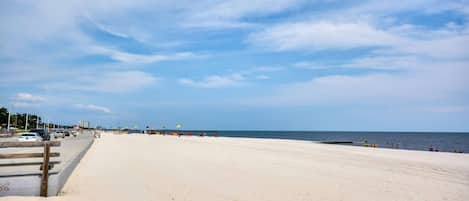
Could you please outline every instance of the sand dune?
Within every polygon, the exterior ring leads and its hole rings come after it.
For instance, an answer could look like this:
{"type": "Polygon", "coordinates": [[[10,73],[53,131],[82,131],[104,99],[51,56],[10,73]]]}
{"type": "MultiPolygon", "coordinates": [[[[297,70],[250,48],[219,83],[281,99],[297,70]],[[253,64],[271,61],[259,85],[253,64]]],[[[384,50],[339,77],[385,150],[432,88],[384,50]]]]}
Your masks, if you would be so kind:
{"type": "MultiPolygon", "coordinates": [[[[65,186],[61,195],[46,200],[97,200],[103,201],[126,200],[156,200],[160,201],[185,200],[216,201],[256,201],[269,200],[274,201],[299,200],[338,201],[342,200],[363,201],[400,201],[420,200],[425,201],[439,200],[464,201],[469,200],[469,154],[461,154],[382,149],[320,144],[303,141],[209,137],[188,137],[133,135],[103,135],[102,139],[98,139],[83,159],[65,186]]],[[[5,197],[0,200],[45,200],[41,198],[5,197]]]]}

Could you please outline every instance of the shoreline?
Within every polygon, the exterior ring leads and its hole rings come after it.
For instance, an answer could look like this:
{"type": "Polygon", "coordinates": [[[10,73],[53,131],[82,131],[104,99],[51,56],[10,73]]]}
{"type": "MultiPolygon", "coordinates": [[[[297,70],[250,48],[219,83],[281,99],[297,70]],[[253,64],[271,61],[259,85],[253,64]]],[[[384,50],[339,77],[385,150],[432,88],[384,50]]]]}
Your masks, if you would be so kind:
{"type": "MultiPolygon", "coordinates": [[[[323,144],[327,144],[335,146],[344,146],[359,147],[373,149],[382,149],[395,150],[416,151],[421,152],[442,153],[463,154],[469,154],[469,152],[465,152],[459,153],[461,152],[441,151],[432,151],[417,149],[416,149],[394,148],[382,146],[377,145],[379,146],[374,147],[368,146],[364,146],[357,144],[335,144],[323,143],[327,141],[323,141],[312,140],[300,139],[289,139],[262,137],[251,137],[239,136],[241,137],[233,136],[215,136],[207,135],[202,137],[217,138],[226,138],[247,139],[272,140],[288,141],[297,142],[297,141],[304,142],[316,143],[323,144]]],[[[150,136],[156,135],[161,136],[168,136],[179,137],[171,134],[151,134],[150,136]]],[[[149,135],[147,134],[134,133],[130,134],[119,134],[115,133],[114,135],[149,135]]],[[[187,137],[200,137],[202,136],[192,135],[183,135],[182,138],[187,137]]],[[[465,134],[467,133],[463,133],[461,134],[465,134]]]]}

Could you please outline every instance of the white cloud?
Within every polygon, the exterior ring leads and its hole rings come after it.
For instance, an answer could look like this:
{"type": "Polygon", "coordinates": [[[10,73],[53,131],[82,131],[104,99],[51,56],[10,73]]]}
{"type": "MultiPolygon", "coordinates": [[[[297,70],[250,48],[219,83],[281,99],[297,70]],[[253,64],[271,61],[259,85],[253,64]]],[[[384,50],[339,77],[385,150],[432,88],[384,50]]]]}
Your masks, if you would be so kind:
{"type": "Polygon", "coordinates": [[[386,15],[409,12],[415,11],[424,13],[429,14],[439,13],[447,11],[454,11],[464,13],[467,8],[467,0],[458,1],[436,0],[415,0],[402,2],[396,1],[369,0],[364,2],[345,11],[344,12],[348,14],[360,14],[377,15],[381,16],[386,15]]]}
{"type": "MultiPolygon", "coordinates": [[[[0,14],[0,24],[4,27],[0,41],[0,53],[4,56],[18,59],[36,57],[40,58],[45,54],[43,49],[36,47],[43,47],[46,43],[48,48],[47,57],[55,56],[64,54],[68,56],[79,56],[88,53],[79,51],[78,49],[86,49],[90,46],[97,45],[96,40],[83,30],[83,25],[91,22],[100,30],[122,38],[131,38],[140,42],[144,41],[151,46],[158,46],[162,41],[174,45],[171,41],[167,41],[168,37],[164,37],[158,32],[170,30],[179,30],[184,27],[204,27],[227,28],[250,26],[250,22],[244,22],[243,18],[251,16],[263,16],[281,12],[298,7],[303,2],[309,2],[304,0],[247,1],[241,0],[222,1],[204,0],[196,3],[187,0],[165,1],[159,1],[97,0],[93,1],[85,0],[73,0],[65,2],[54,0],[46,0],[41,2],[33,1],[1,2],[0,7],[4,8],[0,14]],[[135,12],[145,14],[136,16],[135,12]],[[155,23],[159,26],[148,26],[155,23]]],[[[145,63],[166,60],[186,58],[188,56],[185,52],[172,55],[144,55],[120,54],[116,52],[113,59],[124,62],[141,62],[145,63]]]]}
{"type": "Polygon", "coordinates": [[[187,21],[183,26],[183,27],[190,28],[200,28],[221,29],[229,29],[242,28],[246,28],[255,26],[255,24],[243,22],[240,22],[236,20],[224,20],[204,19],[192,19],[191,21],[187,21]]]}
{"type": "Polygon", "coordinates": [[[420,65],[420,58],[413,56],[396,56],[390,55],[392,56],[371,56],[358,58],[353,60],[348,63],[339,65],[341,67],[359,68],[380,69],[392,69],[409,70],[417,68],[426,68],[420,65]]]}
{"type": "Polygon", "coordinates": [[[255,79],[261,80],[265,80],[270,79],[270,76],[266,75],[259,75],[255,76],[255,79]]]}
{"type": "MultiPolygon", "coordinates": [[[[65,2],[53,0],[38,1],[1,2],[0,7],[4,8],[0,14],[0,24],[6,29],[2,29],[2,37],[0,37],[0,54],[4,57],[17,60],[53,58],[58,57],[75,57],[88,56],[90,48],[99,44],[95,38],[84,30],[83,26],[91,23],[97,29],[122,38],[132,39],[142,42],[142,38],[150,40],[148,46],[153,46],[154,41],[166,41],[164,45],[172,43],[164,38],[151,41],[152,37],[158,39],[155,28],[141,25],[150,22],[162,12],[174,15],[174,10],[178,10],[182,7],[189,7],[184,0],[170,3],[162,1],[135,1],[119,0],[113,1],[105,0],[90,1],[86,0],[82,1],[73,0],[65,2]],[[153,12],[146,12],[147,16],[137,21],[141,23],[127,23],[133,11],[149,11],[153,12]],[[43,49],[44,45],[48,47],[47,56],[43,49]]],[[[182,52],[168,55],[151,54],[145,55],[122,52],[108,52],[116,61],[127,62],[148,63],[162,61],[183,59],[194,56],[187,52],[182,52]]],[[[167,19],[169,25],[177,27],[177,23],[167,19]]]]}
{"type": "Polygon", "coordinates": [[[282,11],[292,7],[298,7],[305,0],[259,0],[255,1],[237,0],[232,0],[230,1],[221,1],[213,6],[207,9],[206,8],[206,12],[198,13],[198,15],[220,18],[238,19],[250,15],[262,15],[274,13],[282,11]]]}
{"type": "Polygon", "coordinates": [[[94,90],[108,92],[125,92],[139,89],[156,83],[157,79],[150,74],[140,71],[124,71],[122,72],[114,72],[108,73],[102,76],[98,76],[92,79],[92,84],[89,86],[84,86],[83,89],[88,90],[94,90]]]}
{"type": "Polygon", "coordinates": [[[61,83],[50,83],[43,86],[47,89],[54,90],[69,90],[88,91],[92,91],[114,93],[122,93],[129,92],[141,89],[152,85],[156,83],[158,79],[152,75],[141,71],[119,71],[117,72],[96,73],[93,76],[85,75],[80,78],[75,82],[69,82],[65,81],[61,83]]]}
{"type": "Polygon", "coordinates": [[[39,105],[38,103],[24,102],[14,102],[12,103],[13,107],[20,108],[25,108],[38,107],[39,105]]]}
{"type": "Polygon", "coordinates": [[[463,33],[450,35],[443,38],[439,38],[427,40],[423,40],[415,41],[406,45],[401,45],[397,47],[395,51],[413,54],[423,55],[427,55],[435,58],[448,59],[454,59],[469,58],[469,32],[467,33],[463,33]]]}
{"type": "Polygon", "coordinates": [[[293,67],[305,69],[317,70],[321,69],[325,69],[333,67],[337,67],[339,66],[328,64],[322,64],[312,61],[300,61],[292,64],[293,67]]]}
{"type": "Polygon", "coordinates": [[[284,67],[266,66],[258,66],[260,67],[256,67],[246,70],[242,71],[241,74],[250,74],[264,72],[264,73],[271,72],[275,72],[285,70],[285,68],[284,67]]]}
{"type": "Polygon", "coordinates": [[[128,39],[132,38],[130,36],[124,33],[118,32],[100,23],[95,21],[93,18],[89,17],[87,17],[88,20],[93,23],[96,27],[97,28],[102,31],[107,33],[113,36],[123,38],[128,39]]]}
{"type": "Polygon", "coordinates": [[[275,25],[264,30],[253,34],[249,37],[248,41],[254,45],[279,51],[294,50],[300,50],[315,51],[329,49],[347,49],[361,47],[368,47],[391,46],[397,43],[403,43],[401,38],[382,30],[377,29],[365,23],[337,23],[324,21],[320,22],[311,21],[307,22],[287,23],[275,25]]]}
{"type": "Polygon", "coordinates": [[[275,106],[286,105],[367,105],[374,104],[384,106],[391,104],[394,108],[400,105],[412,105],[420,107],[420,105],[432,105],[444,103],[457,103],[464,99],[469,93],[469,79],[465,76],[469,74],[469,62],[438,62],[426,61],[422,59],[416,65],[424,66],[407,71],[395,73],[376,73],[361,75],[330,75],[315,78],[309,81],[285,84],[274,90],[273,94],[246,100],[244,103],[258,105],[271,105],[275,106]]]}
{"type": "Polygon", "coordinates": [[[112,112],[111,109],[107,108],[108,107],[99,106],[91,104],[83,105],[85,104],[75,104],[75,107],[81,109],[91,111],[107,113],[111,113],[112,112]]]}
{"type": "Polygon", "coordinates": [[[199,81],[195,81],[191,79],[185,78],[179,79],[179,83],[183,85],[200,88],[221,88],[242,85],[242,81],[245,79],[243,75],[239,74],[232,74],[230,75],[224,76],[214,75],[205,77],[203,80],[199,81]]]}
{"type": "Polygon", "coordinates": [[[29,93],[17,93],[14,99],[18,101],[36,102],[41,102],[45,100],[43,97],[34,95],[29,93]]]}
{"type": "Polygon", "coordinates": [[[135,54],[116,50],[108,48],[100,47],[94,47],[90,49],[91,53],[102,54],[109,55],[113,60],[118,61],[123,63],[142,64],[158,62],[164,61],[168,61],[188,59],[200,57],[191,52],[182,52],[171,54],[135,54]]]}
{"type": "Polygon", "coordinates": [[[12,105],[15,107],[36,107],[40,105],[40,103],[44,102],[46,99],[43,97],[35,95],[28,93],[17,93],[14,98],[13,96],[12,102],[12,105]]]}
{"type": "Polygon", "coordinates": [[[310,2],[312,1],[300,0],[259,0],[255,1],[237,0],[233,0],[229,1],[203,1],[198,4],[202,6],[197,6],[193,9],[188,10],[188,16],[183,26],[188,27],[217,28],[236,28],[253,26],[253,24],[242,20],[244,17],[251,16],[264,16],[286,11],[292,9],[297,8],[306,2],[310,2]]]}
{"type": "Polygon", "coordinates": [[[202,81],[196,81],[192,79],[187,78],[183,78],[179,79],[179,83],[183,85],[200,88],[220,88],[236,86],[242,86],[246,84],[250,80],[265,80],[270,79],[270,75],[260,74],[258,73],[269,73],[284,70],[284,68],[280,67],[263,66],[259,67],[256,67],[245,70],[235,72],[230,74],[224,75],[213,75],[205,77],[202,81]]]}
{"type": "Polygon", "coordinates": [[[44,1],[42,2],[2,2],[2,8],[8,7],[11,9],[2,9],[0,16],[0,24],[4,27],[8,27],[2,29],[2,37],[0,37],[0,42],[3,46],[0,46],[0,51],[3,55],[14,56],[19,52],[23,53],[28,51],[31,45],[53,37],[57,37],[57,39],[76,39],[77,33],[77,29],[75,28],[76,18],[81,6],[77,6],[75,2],[69,2],[65,3],[50,1],[44,1]]]}
{"type": "Polygon", "coordinates": [[[432,30],[424,29],[415,26],[409,25],[392,26],[385,29],[376,27],[372,23],[365,21],[358,22],[326,21],[321,21],[309,20],[311,21],[292,22],[288,22],[275,25],[268,27],[261,31],[251,34],[248,39],[248,42],[255,46],[270,50],[279,51],[312,51],[335,50],[344,50],[358,48],[375,47],[374,54],[380,56],[388,56],[399,55],[410,56],[414,55],[432,57],[438,59],[465,59],[469,58],[469,26],[447,27],[432,30]]]}

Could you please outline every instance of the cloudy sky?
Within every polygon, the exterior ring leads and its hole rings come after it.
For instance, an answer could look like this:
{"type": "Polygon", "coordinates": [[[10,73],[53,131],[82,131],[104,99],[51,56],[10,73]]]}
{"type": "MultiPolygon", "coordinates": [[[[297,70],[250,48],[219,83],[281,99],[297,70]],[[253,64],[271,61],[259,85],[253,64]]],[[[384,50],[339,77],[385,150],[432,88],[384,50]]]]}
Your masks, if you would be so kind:
{"type": "Polygon", "coordinates": [[[178,122],[188,129],[342,130],[469,131],[469,0],[419,0],[397,1],[276,0],[126,1],[117,0],[23,1],[0,1],[0,104],[15,112],[29,112],[39,114],[49,121],[72,124],[84,119],[103,126],[174,127],[178,122]]]}

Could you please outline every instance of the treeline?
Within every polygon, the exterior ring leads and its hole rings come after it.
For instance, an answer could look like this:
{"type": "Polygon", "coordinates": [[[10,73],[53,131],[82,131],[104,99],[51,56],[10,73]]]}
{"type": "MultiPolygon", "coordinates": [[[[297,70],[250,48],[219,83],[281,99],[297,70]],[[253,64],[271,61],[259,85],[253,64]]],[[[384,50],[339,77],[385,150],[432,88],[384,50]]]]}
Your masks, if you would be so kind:
{"type": "MultiPolygon", "coordinates": [[[[42,128],[66,128],[70,129],[74,127],[70,125],[64,125],[47,122],[42,122],[42,117],[34,114],[24,113],[17,113],[15,114],[10,114],[10,128],[14,128],[24,130],[26,125],[26,116],[28,116],[28,130],[33,129],[37,127],[42,128]]],[[[3,107],[0,107],[0,130],[2,130],[7,129],[8,125],[8,112],[7,108],[3,107]]]]}
{"type": "MultiPolygon", "coordinates": [[[[35,128],[36,128],[36,125],[43,125],[42,123],[42,119],[40,116],[32,114],[22,113],[18,113],[14,114],[10,114],[10,128],[15,127],[13,128],[21,129],[25,129],[26,123],[26,116],[28,116],[28,129],[35,128]]],[[[6,108],[2,107],[1,109],[0,107],[0,125],[2,129],[7,128],[8,122],[8,111],[6,108]]]]}

